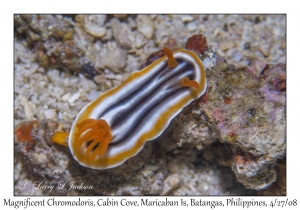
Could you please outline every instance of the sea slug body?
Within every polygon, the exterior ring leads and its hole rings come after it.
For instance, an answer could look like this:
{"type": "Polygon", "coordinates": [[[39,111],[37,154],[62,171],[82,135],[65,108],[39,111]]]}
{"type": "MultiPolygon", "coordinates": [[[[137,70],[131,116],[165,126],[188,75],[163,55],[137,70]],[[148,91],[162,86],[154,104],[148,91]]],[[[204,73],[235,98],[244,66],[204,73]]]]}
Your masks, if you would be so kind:
{"type": "MultiPolygon", "coordinates": [[[[82,165],[90,168],[99,169],[105,169],[115,167],[121,164],[131,157],[137,154],[143,147],[146,141],[152,140],[159,136],[166,129],[170,122],[184,107],[204,94],[207,87],[205,71],[204,67],[201,61],[195,53],[182,49],[172,51],[165,47],[164,50],[167,55],[159,59],[140,71],[134,72],[125,80],[123,84],[103,94],[98,98],[84,107],[77,116],[71,128],[68,140],[69,147],[74,158],[82,165]]],[[[65,139],[67,135],[57,133],[53,141],[59,142],[60,136],[65,139]]]]}

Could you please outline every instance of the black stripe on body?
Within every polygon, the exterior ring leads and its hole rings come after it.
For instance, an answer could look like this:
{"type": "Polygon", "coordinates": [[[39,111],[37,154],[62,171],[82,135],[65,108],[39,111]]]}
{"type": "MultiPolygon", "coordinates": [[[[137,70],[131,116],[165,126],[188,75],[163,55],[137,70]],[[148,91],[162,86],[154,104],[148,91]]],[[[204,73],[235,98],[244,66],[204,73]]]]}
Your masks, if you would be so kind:
{"type": "Polygon", "coordinates": [[[135,89],[125,97],[119,101],[103,112],[103,113],[99,118],[103,117],[107,113],[115,111],[116,108],[121,107],[133,99],[134,103],[131,107],[118,113],[114,113],[114,117],[111,121],[111,125],[112,130],[117,129],[125,123],[127,123],[128,119],[133,116],[135,112],[143,107],[143,111],[140,115],[136,116],[134,123],[130,125],[129,129],[127,129],[122,136],[113,137],[110,145],[116,145],[120,143],[125,141],[131,136],[146,123],[147,117],[155,112],[155,110],[164,105],[165,101],[176,96],[184,91],[188,88],[181,86],[180,82],[182,78],[187,76],[190,80],[195,79],[194,64],[186,61],[182,59],[175,59],[178,63],[178,68],[170,69],[167,65],[150,78],[140,87],[135,89]],[[136,95],[141,93],[141,91],[147,88],[148,84],[156,81],[161,80],[155,86],[155,88],[148,92],[138,101],[134,101],[134,100],[136,95]],[[150,104],[149,100],[161,93],[165,93],[159,99],[153,100],[150,104]],[[163,91],[161,90],[166,89],[163,91]]]}
{"type": "Polygon", "coordinates": [[[163,105],[162,103],[170,98],[174,97],[174,95],[179,94],[184,91],[184,88],[178,88],[161,101],[157,101],[154,105],[150,106],[147,107],[149,108],[142,113],[144,114],[140,116],[139,115],[138,120],[136,120],[134,125],[131,125],[130,129],[122,136],[122,138],[116,141],[110,143],[109,146],[114,146],[119,144],[125,141],[129,138],[134,135],[134,132],[142,127],[146,123],[145,121],[147,120],[147,116],[149,116],[156,110],[154,109],[158,109],[158,107],[163,105]]]}
{"type": "MultiPolygon", "coordinates": [[[[157,83],[156,87],[150,92],[149,92],[143,96],[140,100],[135,102],[133,106],[129,109],[125,110],[121,113],[117,113],[112,121],[112,124],[110,125],[112,129],[116,129],[116,127],[117,127],[126,120],[126,118],[130,115],[137,109],[146,102],[149,101],[149,97],[150,98],[157,94],[161,91],[161,89],[165,87],[167,82],[172,79],[180,77],[181,72],[177,72],[177,73],[173,75],[169,74],[167,75],[165,79],[164,79],[159,83],[157,83]]],[[[180,82],[180,79],[178,84],[172,84],[175,86],[173,87],[181,85],[180,82]]],[[[122,106],[122,102],[121,104],[118,104],[118,106],[122,106]]],[[[191,74],[189,75],[192,75],[192,71],[191,74]]],[[[140,89],[139,88],[140,91],[139,92],[142,90],[140,89]]],[[[167,70],[171,71],[168,69],[167,69],[167,70]]],[[[170,88],[169,88],[170,90],[172,89],[170,88]]]]}
{"type": "MultiPolygon", "coordinates": [[[[129,102],[127,101],[133,100],[136,95],[138,95],[141,90],[144,90],[148,85],[148,84],[152,82],[158,78],[162,76],[160,75],[164,72],[163,71],[159,71],[155,74],[141,85],[140,88],[135,89],[131,92],[129,92],[117,101],[107,109],[100,114],[98,118],[99,119],[106,114],[111,111],[112,111],[118,107],[123,105],[127,103],[129,102]]],[[[167,63],[166,61],[162,68],[164,69],[167,68],[167,63]]],[[[111,127],[113,126],[111,125],[110,125],[111,127]]]]}

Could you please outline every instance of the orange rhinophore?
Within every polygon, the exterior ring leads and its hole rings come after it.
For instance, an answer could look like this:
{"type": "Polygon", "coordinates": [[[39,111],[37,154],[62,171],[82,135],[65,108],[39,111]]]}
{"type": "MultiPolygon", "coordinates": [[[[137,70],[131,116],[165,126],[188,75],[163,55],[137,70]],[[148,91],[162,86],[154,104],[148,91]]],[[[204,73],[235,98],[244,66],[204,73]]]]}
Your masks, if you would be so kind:
{"type": "Polygon", "coordinates": [[[182,78],[181,83],[183,87],[192,87],[196,89],[199,89],[200,87],[200,86],[197,81],[193,80],[191,80],[187,77],[183,77],[185,78],[182,78]]]}
{"type": "Polygon", "coordinates": [[[166,55],[168,58],[168,66],[171,68],[173,68],[177,66],[178,64],[173,55],[173,53],[169,48],[165,47],[164,46],[164,51],[166,55]]]}

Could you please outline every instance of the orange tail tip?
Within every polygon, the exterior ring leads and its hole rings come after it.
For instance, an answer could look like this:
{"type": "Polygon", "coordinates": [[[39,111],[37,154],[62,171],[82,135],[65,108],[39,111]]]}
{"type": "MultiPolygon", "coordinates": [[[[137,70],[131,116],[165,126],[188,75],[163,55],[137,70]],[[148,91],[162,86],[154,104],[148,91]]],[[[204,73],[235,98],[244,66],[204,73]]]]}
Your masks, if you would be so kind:
{"type": "Polygon", "coordinates": [[[75,136],[74,144],[73,144],[75,151],[80,149],[81,145],[85,143],[89,143],[85,152],[86,159],[87,157],[90,163],[91,162],[98,156],[96,155],[103,155],[106,151],[109,144],[112,139],[111,129],[110,127],[105,120],[99,119],[100,120],[91,119],[87,119],[77,124],[76,126],[78,130],[75,136]]]}
{"type": "Polygon", "coordinates": [[[52,141],[59,144],[64,146],[68,146],[68,140],[69,134],[68,132],[64,132],[56,131],[58,132],[54,132],[54,134],[52,136],[52,141]]]}
{"type": "Polygon", "coordinates": [[[196,89],[199,89],[200,87],[199,83],[198,82],[194,80],[190,80],[189,78],[185,77],[181,79],[181,85],[184,87],[192,87],[196,89]]]}
{"type": "Polygon", "coordinates": [[[175,59],[173,55],[173,53],[169,48],[165,47],[164,46],[164,51],[168,58],[168,66],[171,68],[175,68],[178,64],[178,63],[175,59]]]}

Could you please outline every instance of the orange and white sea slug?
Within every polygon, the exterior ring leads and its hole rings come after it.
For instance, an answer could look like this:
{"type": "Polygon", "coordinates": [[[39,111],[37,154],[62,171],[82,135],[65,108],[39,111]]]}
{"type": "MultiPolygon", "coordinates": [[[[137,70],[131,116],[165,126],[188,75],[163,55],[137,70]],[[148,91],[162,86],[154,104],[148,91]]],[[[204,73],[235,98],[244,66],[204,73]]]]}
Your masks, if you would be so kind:
{"type": "Polygon", "coordinates": [[[99,169],[105,169],[115,167],[121,164],[131,157],[136,155],[143,147],[146,141],[152,140],[159,136],[167,127],[172,119],[187,105],[205,93],[207,86],[205,71],[204,67],[201,61],[195,53],[183,49],[172,51],[165,47],[164,49],[166,56],[159,59],[140,71],[133,72],[124,82],[123,84],[103,94],[95,100],[91,102],[82,109],[76,118],[72,126],[69,134],[60,132],[56,132],[53,136],[53,141],[63,144],[63,139],[68,136],[68,145],[74,158],[82,165],[90,168],[99,169]]]}

